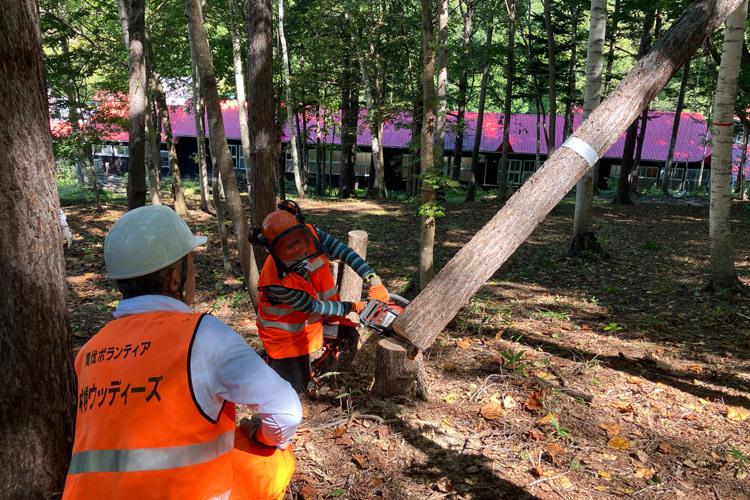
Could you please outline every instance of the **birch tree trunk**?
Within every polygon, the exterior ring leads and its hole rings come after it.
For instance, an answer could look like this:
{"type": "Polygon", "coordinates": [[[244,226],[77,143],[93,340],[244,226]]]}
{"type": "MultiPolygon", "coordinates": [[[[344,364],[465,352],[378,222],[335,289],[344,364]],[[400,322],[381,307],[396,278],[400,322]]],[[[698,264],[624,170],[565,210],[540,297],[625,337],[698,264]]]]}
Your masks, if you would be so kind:
{"type": "Polygon", "coordinates": [[[227,208],[231,218],[241,266],[246,287],[250,285],[250,246],[247,239],[248,227],[243,204],[238,189],[230,152],[227,143],[218,93],[217,83],[213,70],[213,63],[201,12],[200,0],[185,0],[186,13],[195,48],[195,62],[203,87],[207,110],[209,134],[214,169],[218,169],[226,198],[227,208]]]}
{"type": "Polygon", "coordinates": [[[669,188],[671,181],[673,163],[673,159],[680,122],[681,115],[684,103],[685,94],[690,67],[690,61],[688,60],[683,67],[683,71],[681,81],[671,134],[669,149],[666,161],[665,170],[665,174],[661,189],[664,194],[669,194],[669,188]]]}
{"type": "Polygon", "coordinates": [[[512,254],[600,156],[604,154],[696,49],[729,15],[743,0],[697,0],[689,6],[648,54],[639,61],[607,99],[598,106],[569,139],[565,147],[558,149],[485,226],[454,256],[435,278],[404,310],[393,323],[394,330],[408,338],[421,349],[430,348],[435,338],[468,300],[512,254]]]}
{"type": "Polygon", "coordinates": [[[131,0],[129,14],[128,60],[129,68],[129,151],[127,191],[128,211],[145,205],[146,197],[145,166],[145,120],[147,104],[147,100],[145,92],[147,85],[144,49],[145,13],[144,0],[131,0]]]}
{"type": "Polygon", "coordinates": [[[475,194],[477,179],[479,150],[481,141],[486,94],[486,90],[489,76],[490,60],[489,56],[492,42],[494,13],[491,9],[488,15],[487,33],[485,46],[484,65],[480,87],[480,91],[475,132],[471,160],[471,174],[467,190],[465,201],[470,202],[475,200],[475,194]]]}
{"type": "MultiPolygon", "coordinates": [[[[607,0],[591,0],[590,11],[590,27],[587,48],[586,71],[586,84],[584,92],[583,113],[582,119],[586,120],[593,110],[599,105],[601,98],[601,92],[603,57],[603,48],[606,30],[607,12],[607,0]]],[[[594,177],[596,167],[591,167],[577,183],[576,192],[576,202],[574,215],[573,238],[569,255],[576,255],[581,250],[587,249],[588,240],[593,240],[592,243],[596,243],[596,237],[593,231],[591,214],[593,205],[594,177]],[[586,234],[590,237],[582,236],[586,234]]]]}
{"type": "Polygon", "coordinates": [[[433,278],[435,273],[433,252],[435,231],[434,203],[435,195],[432,179],[434,175],[433,141],[435,120],[435,84],[434,79],[435,57],[433,25],[431,0],[421,0],[422,39],[423,61],[422,86],[424,99],[423,104],[423,118],[420,145],[420,167],[422,187],[422,213],[420,247],[420,263],[419,267],[420,281],[420,288],[424,289],[433,278]]]}
{"type": "Polygon", "coordinates": [[[514,50],[515,34],[516,0],[510,0],[506,2],[509,19],[507,49],[506,82],[504,108],[503,136],[498,194],[498,199],[504,201],[507,197],[507,178],[511,116],[513,79],[515,68],[514,50]]]}
{"type": "Polygon", "coordinates": [[[283,0],[278,0],[278,28],[279,42],[281,47],[282,65],[284,79],[286,114],[286,121],[290,136],[290,146],[295,184],[299,198],[304,198],[305,194],[302,179],[300,173],[300,169],[297,145],[297,136],[293,121],[294,111],[295,106],[291,99],[290,63],[286,40],[284,32],[284,5],[283,0]]]}
{"type": "Polygon", "coordinates": [[[12,123],[0,128],[0,230],[6,237],[0,238],[0,257],[4,263],[0,268],[0,350],[2,357],[0,372],[3,388],[0,392],[0,420],[4,429],[0,434],[0,466],[2,470],[2,497],[12,499],[56,499],[62,491],[72,450],[76,410],[76,383],[71,355],[72,347],[68,313],[65,265],[61,243],[59,205],[55,174],[40,30],[38,3],[33,0],[5,2],[0,21],[0,107],[12,123]]]}
{"type": "Polygon", "coordinates": [[[723,289],[741,287],[734,264],[734,252],[732,242],[730,212],[732,201],[731,185],[732,175],[734,106],[736,98],[739,72],[748,5],[748,0],[742,0],[738,8],[731,13],[726,23],[716,94],[713,107],[715,115],[712,130],[712,160],[709,223],[710,257],[710,279],[706,286],[710,290],[717,291],[723,289]]]}

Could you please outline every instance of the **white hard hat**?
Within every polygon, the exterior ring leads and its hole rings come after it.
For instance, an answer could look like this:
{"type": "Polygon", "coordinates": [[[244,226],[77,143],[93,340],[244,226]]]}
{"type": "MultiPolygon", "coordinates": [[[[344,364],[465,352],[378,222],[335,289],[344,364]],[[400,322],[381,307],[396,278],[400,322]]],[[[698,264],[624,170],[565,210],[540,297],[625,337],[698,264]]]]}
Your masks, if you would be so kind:
{"type": "Polygon", "coordinates": [[[128,212],[118,219],[109,231],[104,244],[104,257],[109,279],[127,279],[146,275],[166,267],[182,258],[198,246],[207,242],[207,237],[193,235],[187,224],[173,210],[166,206],[144,206],[128,212]]]}

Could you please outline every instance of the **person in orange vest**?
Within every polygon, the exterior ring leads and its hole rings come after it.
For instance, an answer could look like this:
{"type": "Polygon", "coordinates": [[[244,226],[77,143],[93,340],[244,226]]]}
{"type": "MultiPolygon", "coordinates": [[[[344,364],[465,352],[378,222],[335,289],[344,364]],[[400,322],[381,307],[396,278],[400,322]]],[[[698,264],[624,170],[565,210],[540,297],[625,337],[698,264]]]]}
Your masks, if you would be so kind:
{"type": "Polygon", "coordinates": [[[356,352],[359,335],[356,329],[358,325],[345,317],[352,311],[359,313],[364,309],[365,302],[340,301],[329,265],[328,257],[340,260],[354,270],[368,285],[368,299],[389,300],[389,294],[376,273],[356,252],[319,228],[305,223],[299,204],[289,200],[278,202],[278,208],[264,219],[261,226],[250,228],[250,243],[263,245],[268,252],[258,283],[259,301],[257,320],[258,332],[264,348],[266,362],[300,393],[308,390],[313,379],[317,384],[316,377],[328,371],[345,369],[352,360],[356,352]],[[313,368],[310,355],[319,350],[323,345],[325,349],[313,368]]]}
{"type": "Polygon", "coordinates": [[[74,361],[78,382],[77,415],[73,451],[63,495],[63,499],[282,499],[296,465],[290,441],[302,418],[302,407],[293,388],[273,371],[233,329],[212,315],[194,313],[190,307],[195,297],[194,249],[208,240],[205,236],[194,236],[185,222],[167,206],[146,206],[127,212],[112,226],[104,242],[104,256],[109,279],[114,279],[123,298],[118,304],[113,319],[83,346],[74,361]],[[235,403],[250,405],[256,412],[251,419],[242,419],[240,427],[235,425],[235,403]]]}

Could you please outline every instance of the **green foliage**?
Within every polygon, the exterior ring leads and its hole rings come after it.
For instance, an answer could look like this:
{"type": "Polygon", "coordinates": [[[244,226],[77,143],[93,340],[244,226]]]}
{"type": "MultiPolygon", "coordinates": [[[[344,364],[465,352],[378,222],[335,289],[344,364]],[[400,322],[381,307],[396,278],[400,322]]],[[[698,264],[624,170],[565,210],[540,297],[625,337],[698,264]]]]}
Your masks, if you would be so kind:
{"type": "Polygon", "coordinates": [[[659,250],[660,246],[656,243],[649,241],[647,241],[643,243],[642,248],[645,250],[659,250]]]}
{"type": "Polygon", "coordinates": [[[557,419],[550,413],[550,422],[555,430],[555,434],[560,437],[568,439],[573,439],[570,433],[571,429],[561,426],[557,419]]]}
{"type": "Polygon", "coordinates": [[[613,322],[604,327],[604,331],[611,331],[615,332],[623,329],[623,327],[613,322]]]}

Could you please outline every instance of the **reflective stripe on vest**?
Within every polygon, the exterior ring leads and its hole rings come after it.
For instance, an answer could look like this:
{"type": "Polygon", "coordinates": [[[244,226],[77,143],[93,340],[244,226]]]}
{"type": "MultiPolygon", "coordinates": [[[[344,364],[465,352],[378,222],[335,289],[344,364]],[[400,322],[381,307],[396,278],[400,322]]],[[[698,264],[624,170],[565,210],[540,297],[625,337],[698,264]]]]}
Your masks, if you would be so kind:
{"type": "Polygon", "coordinates": [[[333,297],[337,294],[337,290],[334,286],[333,288],[323,291],[317,293],[317,296],[318,300],[326,300],[333,297]]]}
{"type": "Polygon", "coordinates": [[[235,433],[233,429],[210,441],[188,445],[159,448],[129,449],[90,450],[74,453],[71,460],[68,474],[104,472],[128,472],[162,470],[183,467],[208,462],[228,453],[233,449],[235,433]]]}
{"type": "MultiPolygon", "coordinates": [[[[259,326],[267,328],[274,328],[285,331],[290,333],[301,332],[308,323],[306,321],[302,323],[297,323],[295,324],[269,320],[258,318],[257,322],[259,326]]],[[[297,311],[289,310],[295,312],[297,311]]]]}

